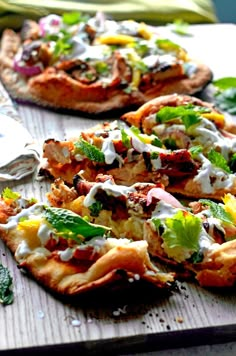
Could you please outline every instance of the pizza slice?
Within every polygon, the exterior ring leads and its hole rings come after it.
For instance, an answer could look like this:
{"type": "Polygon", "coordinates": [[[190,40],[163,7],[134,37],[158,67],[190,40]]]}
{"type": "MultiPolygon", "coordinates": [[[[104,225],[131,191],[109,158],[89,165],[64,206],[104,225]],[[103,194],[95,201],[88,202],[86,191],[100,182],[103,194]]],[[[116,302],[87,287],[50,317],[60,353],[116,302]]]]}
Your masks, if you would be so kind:
{"type": "Polygon", "coordinates": [[[47,197],[51,205],[57,207],[64,207],[89,218],[94,223],[103,223],[111,228],[111,233],[117,238],[125,237],[138,241],[146,240],[148,244],[148,252],[154,257],[175,269],[178,274],[181,270],[182,276],[194,276],[201,286],[208,287],[216,287],[233,286],[236,282],[236,218],[235,214],[236,202],[236,197],[229,193],[224,196],[221,202],[217,203],[208,199],[203,199],[183,204],[172,195],[164,190],[163,187],[148,183],[137,183],[131,187],[116,185],[112,177],[99,175],[95,182],[89,182],[79,179],[73,188],[69,187],[60,179],[52,184],[52,188],[47,197]]]}
{"type": "Polygon", "coordinates": [[[42,18],[37,22],[30,20],[26,21],[20,33],[7,28],[2,35],[0,54],[0,77],[10,94],[17,99],[53,108],[78,110],[87,113],[100,113],[111,110],[129,107],[133,105],[138,106],[157,96],[175,92],[190,94],[198,92],[204,88],[212,79],[212,72],[206,65],[190,58],[186,50],[176,43],[158,33],[158,30],[143,23],[139,23],[131,20],[118,22],[113,20],[106,19],[104,15],[99,13],[93,17],[85,16],[79,13],[66,13],[61,16],[52,14],[42,18]]]}
{"type": "Polygon", "coordinates": [[[159,112],[162,122],[155,125],[156,119],[156,114],[150,114],[150,125],[154,126],[145,133],[134,125],[130,127],[122,121],[115,121],[98,125],[80,133],[77,138],[60,141],[53,139],[47,139],[43,146],[43,159],[38,175],[54,178],[62,178],[67,184],[72,184],[74,176],[81,171],[85,180],[93,181],[98,173],[113,175],[116,184],[131,185],[137,182],[149,182],[163,184],[167,191],[189,197],[198,198],[209,198],[220,199],[226,193],[236,194],[235,160],[236,156],[236,137],[225,130],[220,129],[219,125],[223,126],[224,116],[209,106],[193,105],[194,98],[184,104],[176,107],[165,106],[159,112]]]}
{"type": "Polygon", "coordinates": [[[126,284],[130,282],[141,281],[159,288],[169,289],[174,283],[174,274],[160,271],[151,261],[148,254],[146,241],[132,241],[126,238],[117,239],[111,236],[109,227],[89,223],[86,219],[66,209],[50,207],[36,201],[23,199],[20,195],[7,188],[3,191],[0,202],[0,236],[14,255],[19,267],[29,272],[33,278],[53,292],[67,296],[75,296],[84,292],[107,286],[116,285],[120,282],[126,284]]]}

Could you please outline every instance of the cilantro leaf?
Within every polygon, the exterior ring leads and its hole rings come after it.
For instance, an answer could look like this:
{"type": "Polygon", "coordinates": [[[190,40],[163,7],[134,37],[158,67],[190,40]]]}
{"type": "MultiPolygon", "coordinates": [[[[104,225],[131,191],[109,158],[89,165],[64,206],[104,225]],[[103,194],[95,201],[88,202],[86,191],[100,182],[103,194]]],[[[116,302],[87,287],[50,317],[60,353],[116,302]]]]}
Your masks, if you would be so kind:
{"type": "Polygon", "coordinates": [[[110,229],[104,226],[98,225],[93,224],[88,222],[80,216],[76,214],[71,211],[64,209],[47,207],[44,213],[45,218],[52,226],[56,230],[58,234],[60,234],[65,238],[70,238],[74,240],[79,243],[83,242],[84,239],[90,239],[96,236],[104,236],[110,229]]]}
{"type": "Polygon", "coordinates": [[[210,200],[206,199],[200,199],[199,202],[200,202],[204,205],[205,205],[209,206],[212,216],[223,221],[223,222],[231,224],[235,221],[234,220],[230,213],[225,211],[225,210],[223,206],[210,200]]]}
{"type": "Polygon", "coordinates": [[[18,198],[19,200],[20,194],[11,190],[11,189],[7,187],[3,190],[2,194],[2,198],[5,199],[10,199],[14,201],[16,201],[18,198]]]}
{"type": "Polygon", "coordinates": [[[159,123],[164,123],[170,121],[174,119],[180,119],[183,123],[187,129],[191,126],[197,124],[201,121],[200,113],[205,112],[209,112],[209,109],[191,105],[185,105],[187,106],[182,106],[174,107],[166,106],[162,108],[157,112],[156,117],[156,121],[159,123]]]}
{"type": "Polygon", "coordinates": [[[13,281],[11,276],[9,270],[0,263],[0,303],[2,303],[4,305],[8,305],[13,303],[14,296],[11,287],[12,287],[12,283],[13,281]]]}
{"type": "Polygon", "coordinates": [[[218,152],[213,149],[212,148],[209,152],[207,157],[212,164],[228,173],[232,173],[230,169],[226,160],[222,154],[218,152]]]}
{"type": "Polygon", "coordinates": [[[76,150],[84,155],[89,159],[96,162],[103,163],[105,162],[105,156],[103,152],[95,146],[91,144],[85,140],[81,138],[80,140],[74,143],[76,150]]]}
{"type": "Polygon", "coordinates": [[[200,154],[198,153],[202,153],[203,149],[202,146],[198,145],[197,146],[193,146],[189,148],[189,151],[193,159],[198,158],[196,157],[200,154]]]}
{"type": "Polygon", "coordinates": [[[199,237],[202,226],[202,223],[200,218],[193,215],[180,210],[171,218],[167,218],[165,221],[166,228],[167,227],[162,235],[162,237],[169,248],[182,247],[187,248],[193,251],[197,252],[199,249],[199,237]]]}

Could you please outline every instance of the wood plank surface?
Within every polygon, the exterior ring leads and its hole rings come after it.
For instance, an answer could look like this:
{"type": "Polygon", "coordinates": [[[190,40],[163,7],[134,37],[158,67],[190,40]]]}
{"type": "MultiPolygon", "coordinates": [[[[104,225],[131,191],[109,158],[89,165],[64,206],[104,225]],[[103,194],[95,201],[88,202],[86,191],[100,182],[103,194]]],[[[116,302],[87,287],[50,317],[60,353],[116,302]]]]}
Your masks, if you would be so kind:
{"type": "MultiPolygon", "coordinates": [[[[47,351],[59,353],[96,354],[100,351],[117,354],[192,345],[223,342],[235,340],[236,330],[236,306],[235,288],[227,290],[211,290],[200,288],[195,282],[188,282],[178,283],[178,289],[169,294],[160,294],[145,289],[142,296],[139,289],[132,293],[123,294],[119,292],[112,297],[98,293],[71,303],[54,296],[20,271],[8,249],[0,242],[0,262],[9,268],[14,280],[14,304],[4,307],[0,305],[0,354],[40,354],[47,351]]],[[[192,36],[182,38],[173,36],[175,40],[184,45],[192,55],[212,67],[215,79],[225,76],[236,76],[236,55],[233,43],[236,36],[236,26],[229,24],[219,24],[217,25],[199,25],[191,26],[192,36]]],[[[67,114],[56,113],[49,110],[21,104],[17,107],[22,123],[31,133],[37,144],[41,147],[44,140],[51,137],[61,139],[68,138],[80,131],[95,124],[103,119],[96,120],[67,114]]],[[[49,182],[35,180],[30,176],[20,181],[1,183],[0,190],[8,186],[18,191],[24,196],[37,198],[46,202],[45,193],[49,188],[49,182]]],[[[107,119],[113,120],[115,116],[107,119]]],[[[208,90],[204,95],[208,96],[208,90]]]]}

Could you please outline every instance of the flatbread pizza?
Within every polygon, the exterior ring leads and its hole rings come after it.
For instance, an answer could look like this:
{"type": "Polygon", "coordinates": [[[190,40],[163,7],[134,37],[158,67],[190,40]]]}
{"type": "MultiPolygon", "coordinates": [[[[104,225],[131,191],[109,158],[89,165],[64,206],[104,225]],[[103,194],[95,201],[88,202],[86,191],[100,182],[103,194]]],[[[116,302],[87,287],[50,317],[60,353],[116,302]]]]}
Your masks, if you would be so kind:
{"type": "Polygon", "coordinates": [[[116,185],[111,176],[99,175],[95,182],[89,182],[79,179],[73,188],[66,186],[62,180],[58,179],[52,184],[51,191],[47,195],[49,201],[52,206],[66,208],[86,217],[92,222],[98,224],[102,222],[107,226],[111,227],[111,232],[115,238],[125,237],[135,241],[147,241],[149,254],[159,259],[164,265],[168,265],[179,274],[182,269],[182,277],[195,277],[201,286],[208,287],[226,287],[236,285],[236,218],[235,213],[236,197],[229,193],[224,196],[221,202],[217,203],[208,199],[188,202],[184,205],[172,195],[164,190],[163,187],[148,183],[137,183],[129,187],[116,185]]]}
{"type": "Polygon", "coordinates": [[[104,226],[92,224],[85,219],[67,209],[56,208],[47,206],[34,200],[23,199],[19,194],[7,189],[2,194],[0,204],[0,236],[12,252],[19,267],[29,273],[35,280],[55,294],[67,296],[76,296],[82,293],[109,286],[120,281],[129,282],[145,282],[157,288],[164,289],[170,289],[175,280],[174,273],[163,272],[152,263],[148,254],[146,241],[132,241],[126,238],[116,239],[110,235],[110,228],[104,226]]]}
{"type": "Polygon", "coordinates": [[[158,96],[173,93],[193,94],[202,90],[212,80],[212,72],[208,66],[190,57],[186,50],[168,38],[163,37],[156,28],[130,20],[117,22],[106,18],[104,14],[98,13],[92,18],[78,13],[67,13],[61,16],[52,14],[42,18],[37,22],[28,19],[24,24],[20,33],[7,28],[2,35],[0,54],[0,77],[8,92],[16,99],[56,109],[68,109],[91,114],[97,114],[116,109],[123,109],[133,106],[137,107],[158,96]]]}
{"type": "Polygon", "coordinates": [[[160,97],[146,104],[135,112],[127,113],[121,117],[122,121],[105,122],[79,133],[77,137],[61,141],[50,138],[45,141],[43,147],[43,160],[39,172],[39,176],[54,178],[61,178],[68,184],[72,185],[74,178],[79,172],[87,181],[93,181],[98,173],[113,175],[115,183],[129,186],[137,182],[149,182],[163,184],[166,190],[186,197],[199,198],[211,198],[220,200],[223,195],[227,193],[236,194],[235,164],[236,152],[236,136],[228,131],[229,123],[222,114],[211,105],[196,98],[173,94],[169,96],[160,97]]]}

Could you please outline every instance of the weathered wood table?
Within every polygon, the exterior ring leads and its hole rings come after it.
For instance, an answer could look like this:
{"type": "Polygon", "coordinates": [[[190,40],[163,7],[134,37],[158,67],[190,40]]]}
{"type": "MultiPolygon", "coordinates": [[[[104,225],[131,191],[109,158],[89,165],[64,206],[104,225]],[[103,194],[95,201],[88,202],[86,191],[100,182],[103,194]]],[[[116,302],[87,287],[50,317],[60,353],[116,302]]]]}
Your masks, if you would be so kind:
{"type": "MultiPolygon", "coordinates": [[[[122,296],[113,300],[108,300],[100,295],[94,295],[94,299],[71,304],[52,295],[27,276],[19,271],[13,258],[6,247],[0,242],[0,261],[11,270],[14,281],[14,303],[9,306],[0,306],[0,354],[12,355],[17,354],[32,355],[49,351],[56,354],[69,352],[79,354],[96,354],[100,352],[114,354],[146,352],[148,350],[153,350],[232,341],[236,340],[236,300],[235,289],[221,291],[202,289],[193,282],[185,282],[180,285],[179,292],[168,295],[151,296],[145,295],[122,296]]],[[[236,53],[235,48],[236,26],[232,24],[219,24],[215,25],[197,25],[191,26],[192,37],[176,37],[175,40],[184,45],[192,55],[212,67],[215,79],[225,76],[236,76],[236,53]]],[[[23,124],[29,131],[40,147],[45,139],[52,137],[61,139],[70,137],[81,130],[94,124],[94,120],[81,117],[57,113],[48,110],[26,105],[18,105],[18,110],[23,124]]],[[[20,181],[1,183],[0,188],[8,186],[28,197],[35,197],[46,201],[45,193],[49,186],[48,182],[34,180],[30,176],[20,181]]]]}

